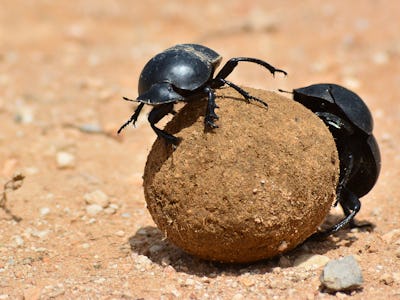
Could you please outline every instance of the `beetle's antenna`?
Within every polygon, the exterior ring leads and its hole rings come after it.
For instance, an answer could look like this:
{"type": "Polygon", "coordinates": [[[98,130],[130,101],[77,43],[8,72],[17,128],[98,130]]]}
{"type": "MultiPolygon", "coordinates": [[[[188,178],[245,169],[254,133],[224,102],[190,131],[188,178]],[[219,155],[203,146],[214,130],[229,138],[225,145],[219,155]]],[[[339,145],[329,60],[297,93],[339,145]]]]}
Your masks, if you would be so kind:
{"type": "Polygon", "coordinates": [[[122,97],[124,98],[122,99],[126,101],[137,102],[137,100],[134,100],[126,97],[122,97]]]}
{"type": "Polygon", "coordinates": [[[282,89],[278,89],[279,93],[280,92],[286,93],[293,94],[293,92],[284,90],[282,89]]]}

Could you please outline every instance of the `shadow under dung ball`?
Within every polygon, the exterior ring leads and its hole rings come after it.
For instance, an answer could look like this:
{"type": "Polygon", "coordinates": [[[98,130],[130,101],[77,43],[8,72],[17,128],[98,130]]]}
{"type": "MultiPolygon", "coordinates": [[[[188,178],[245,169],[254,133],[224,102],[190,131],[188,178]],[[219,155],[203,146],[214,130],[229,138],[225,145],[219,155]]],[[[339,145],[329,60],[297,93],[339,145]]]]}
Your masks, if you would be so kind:
{"type": "Polygon", "coordinates": [[[272,92],[245,88],[251,94],[268,102],[268,109],[254,102],[247,103],[233,90],[227,88],[217,90],[218,120],[219,129],[205,130],[204,117],[207,101],[198,99],[185,105],[164,129],[182,139],[176,150],[161,139],[156,140],[149,154],[144,173],[144,187],[147,206],[156,224],[169,240],[187,252],[204,259],[223,262],[250,262],[271,257],[294,248],[315,232],[327,215],[335,197],[335,191],[339,175],[339,162],[333,137],[322,121],[310,111],[292,100],[272,92]]]}

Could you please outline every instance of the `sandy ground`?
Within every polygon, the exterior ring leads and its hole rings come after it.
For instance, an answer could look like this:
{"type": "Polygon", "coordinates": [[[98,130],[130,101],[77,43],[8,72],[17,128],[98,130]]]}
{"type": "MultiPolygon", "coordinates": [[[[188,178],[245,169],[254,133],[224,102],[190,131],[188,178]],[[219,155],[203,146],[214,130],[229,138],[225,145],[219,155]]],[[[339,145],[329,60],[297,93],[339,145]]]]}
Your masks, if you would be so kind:
{"type": "Polygon", "coordinates": [[[7,207],[15,217],[0,209],[0,299],[98,299],[345,299],[400,299],[400,233],[398,199],[400,190],[399,177],[400,61],[400,14],[397,1],[290,1],[164,1],[143,1],[141,5],[133,1],[46,1],[0,1],[0,182],[2,187],[17,171],[26,176],[20,189],[12,190],[11,184],[7,185],[7,207]],[[248,56],[261,58],[290,73],[286,78],[277,75],[275,80],[255,65],[242,65],[229,77],[234,83],[272,90],[289,89],[326,81],[345,85],[359,94],[369,106],[375,118],[375,135],[381,147],[382,170],[377,186],[362,199],[363,207],[356,220],[373,222],[374,231],[345,230],[321,243],[310,242],[282,257],[249,265],[232,266],[215,264],[191,257],[167,242],[156,228],[145,206],[141,179],[147,154],[155,137],[143,114],[135,129],[127,128],[120,137],[114,133],[130,115],[134,107],[120,99],[124,96],[135,98],[139,73],[149,58],[169,46],[184,42],[194,42],[208,45],[225,57],[248,56]],[[364,281],[362,289],[348,293],[328,294],[321,289],[319,279],[323,263],[299,265],[295,263],[306,255],[334,259],[347,255],[355,255],[363,271],[364,281]]]}

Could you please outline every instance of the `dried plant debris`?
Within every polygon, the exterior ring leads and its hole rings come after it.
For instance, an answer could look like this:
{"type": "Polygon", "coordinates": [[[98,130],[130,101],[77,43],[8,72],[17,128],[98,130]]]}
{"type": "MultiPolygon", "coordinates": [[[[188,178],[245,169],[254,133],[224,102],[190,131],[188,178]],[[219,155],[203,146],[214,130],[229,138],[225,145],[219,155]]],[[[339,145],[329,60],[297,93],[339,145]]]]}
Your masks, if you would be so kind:
{"type": "Polygon", "coordinates": [[[22,220],[21,218],[13,214],[7,207],[7,196],[10,191],[13,191],[17,190],[23,185],[23,181],[25,177],[23,174],[18,172],[14,174],[12,178],[4,184],[3,189],[0,200],[0,208],[4,210],[6,213],[12,217],[12,219],[18,222],[22,220]]]}

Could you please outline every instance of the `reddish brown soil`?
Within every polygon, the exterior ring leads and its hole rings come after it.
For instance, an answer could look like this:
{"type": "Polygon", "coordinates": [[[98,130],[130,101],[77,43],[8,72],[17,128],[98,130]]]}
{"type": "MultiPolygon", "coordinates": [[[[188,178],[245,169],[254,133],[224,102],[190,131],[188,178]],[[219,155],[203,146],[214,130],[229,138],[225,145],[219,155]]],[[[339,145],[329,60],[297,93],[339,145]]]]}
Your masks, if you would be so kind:
{"type": "MultiPolygon", "coordinates": [[[[356,299],[394,299],[400,297],[400,227],[399,223],[400,117],[400,36],[400,14],[397,1],[248,1],[151,1],[46,1],[19,0],[0,2],[0,189],[19,170],[26,177],[18,190],[7,189],[7,208],[22,220],[18,222],[0,209],[0,299],[46,299],[50,298],[131,299],[329,299],[350,297],[356,299]],[[376,188],[362,199],[362,209],[356,220],[373,222],[375,230],[344,230],[323,242],[310,242],[280,258],[249,265],[231,266],[214,264],[191,257],[167,242],[156,228],[145,206],[141,179],[146,158],[155,137],[143,114],[135,129],[129,127],[118,138],[114,133],[130,115],[134,107],[120,99],[124,96],[135,98],[138,76],[143,66],[151,56],[172,45],[184,42],[195,42],[207,45],[218,51],[225,59],[235,56],[259,57],[290,73],[285,79],[278,74],[275,79],[257,65],[241,64],[229,78],[237,84],[272,90],[290,89],[320,82],[333,82],[347,86],[359,94],[369,106],[375,118],[375,134],[382,151],[382,171],[376,188]],[[303,267],[294,262],[305,255],[321,255],[334,259],[347,255],[356,255],[364,275],[363,289],[349,293],[327,294],[321,290],[319,281],[322,265],[303,267]],[[94,198],[104,201],[97,214],[86,202],[95,190],[103,191],[94,198]],[[64,168],[57,162],[65,153],[70,160],[64,168]]],[[[341,215],[340,209],[332,209],[332,214],[341,215]]]]}

